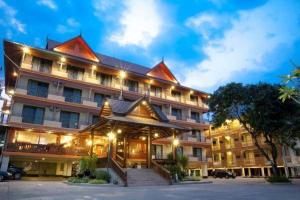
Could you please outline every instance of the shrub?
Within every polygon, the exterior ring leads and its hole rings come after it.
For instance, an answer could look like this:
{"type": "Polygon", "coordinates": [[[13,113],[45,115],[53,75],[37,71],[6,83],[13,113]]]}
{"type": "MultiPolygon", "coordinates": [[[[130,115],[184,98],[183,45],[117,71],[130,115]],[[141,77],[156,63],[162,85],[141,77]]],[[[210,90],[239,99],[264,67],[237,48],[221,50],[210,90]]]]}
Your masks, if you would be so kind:
{"type": "Polygon", "coordinates": [[[183,155],[178,155],[178,159],[177,157],[179,165],[181,166],[184,171],[186,168],[187,168],[189,160],[187,156],[183,155]]]}
{"type": "Polygon", "coordinates": [[[83,178],[72,177],[68,179],[68,182],[75,183],[88,183],[89,181],[89,179],[85,177],[83,178]]]}
{"type": "Polygon", "coordinates": [[[92,184],[105,184],[108,182],[106,180],[98,179],[92,179],[94,180],[90,180],[89,183],[92,184]]]}
{"type": "Polygon", "coordinates": [[[271,183],[287,183],[292,182],[285,176],[271,176],[266,179],[266,180],[271,183]]]}
{"type": "Polygon", "coordinates": [[[164,167],[170,172],[173,179],[175,179],[177,173],[177,175],[178,179],[181,180],[182,180],[183,176],[182,176],[183,174],[179,165],[168,165],[164,167]]]}
{"type": "Polygon", "coordinates": [[[107,171],[99,170],[97,171],[95,171],[96,180],[97,179],[101,179],[107,181],[105,182],[110,182],[111,177],[109,173],[107,171]]]}
{"type": "Polygon", "coordinates": [[[89,171],[90,173],[94,173],[96,168],[97,160],[98,159],[96,155],[91,156],[93,157],[83,157],[80,159],[79,166],[79,173],[83,173],[83,174],[89,171]]]}

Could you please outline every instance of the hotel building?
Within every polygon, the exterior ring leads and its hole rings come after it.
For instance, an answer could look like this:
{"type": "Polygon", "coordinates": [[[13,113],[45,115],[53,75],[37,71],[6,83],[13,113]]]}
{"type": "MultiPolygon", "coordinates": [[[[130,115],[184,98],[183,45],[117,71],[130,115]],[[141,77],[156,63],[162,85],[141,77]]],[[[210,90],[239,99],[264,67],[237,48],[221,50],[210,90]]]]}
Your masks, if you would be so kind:
{"type": "MultiPolygon", "coordinates": [[[[237,120],[226,123],[229,125],[225,125],[219,128],[211,128],[211,130],[207,132],[207,138],[211,138],[212,144],[211,149],[207,153],[211,156],[209,164],[209,173],[214,170],[221,169],[235,172],[238,176],[249,177],[262,177],[269,176],[273,173],[269,162],[260,152],[254,144],[251,136],[240,124],[237,120]]],[[[281,174],[284,174],[287,169],[290,176],[295,177],[300,176],[300,149],[299,143],[294,150],[289,148],[283,151],[282,150],[281,146],[278,149],[278,165],[281,174]],[[286,154],[283,157],[283,152],[286,154]]],[[[265,143],[263,137],[259,138],[259,143],[264,149],[268,149],[268,147],[265,143]]]]}
{"type": "Polygon", "coordinates": [[[209,130],[209,125],[202,117],[208,110],[205,100],[209,97],[207,93],[183,86],[179,83],[163,61],[151,68],[146,67],[94,52],[85,41],[81,35],[64,42],[59,42],[47,39],[46,49],[28,46],[20,43],[5,40],[3,44],[4,50],[5,74],[5,90],[12,100],[3,102],[2,123],[6,131],[4,149],[2,155],[1,170],[5,170],[9,163],[24,167],[28,175],[52,175],[71,176],[76,161],[92,152],[100,158],[108,157],[109,139],[106,133],[114,131],[117,136],[112,139],[112,156],[119,171],[134,166],[151,168],[155,166],[151,160],[164,160],[174,149],[173,141],[178,139],[176,151],[187,156],[189,160],[188,171],[190,175],[206,177],[208,163],[206,158],[207,150],[211,145],[210,140],[205,138],[204,131],[209,130]]]}

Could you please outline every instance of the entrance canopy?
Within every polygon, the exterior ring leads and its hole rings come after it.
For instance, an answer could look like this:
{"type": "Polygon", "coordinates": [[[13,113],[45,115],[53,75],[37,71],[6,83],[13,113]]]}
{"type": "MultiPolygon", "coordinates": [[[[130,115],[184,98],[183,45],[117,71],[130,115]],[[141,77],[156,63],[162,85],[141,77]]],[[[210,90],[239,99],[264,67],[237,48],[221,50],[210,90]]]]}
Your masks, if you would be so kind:
{"type": "Polygon", "coordinates": [[[98,135],[106,135],[110,132],[126,134],[127,138],[137,138],[144,134],[147,135],[150,129],[152,134],[154,138],[170,137],[168,136],[177,135],[190,130],[170,123],[166,116],[164,114],[159,108],[152,105],[149,101],[147,97],[143,97],[133,102],[128,101],[111,99],[107,99],[101,109],[98,122],[92,125],[91,125],[80,131],[82,133],[86,133],[93,132],[98,135]]]}

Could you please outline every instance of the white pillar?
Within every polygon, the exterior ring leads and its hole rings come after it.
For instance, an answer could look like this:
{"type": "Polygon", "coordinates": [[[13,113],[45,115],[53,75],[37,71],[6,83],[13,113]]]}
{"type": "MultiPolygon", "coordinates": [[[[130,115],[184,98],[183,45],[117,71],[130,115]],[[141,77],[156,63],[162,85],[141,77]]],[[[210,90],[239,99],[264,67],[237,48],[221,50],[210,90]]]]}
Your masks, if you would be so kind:
{"type": "Polygon", "coordinates": [[[7,171],[9,162],[9,157],[8,156],[4,156],[3,155],[2,160],[0,171],[7,171]]]}
{"type": "Polygon", "coordinates": [[[245,168],[242,168],[242,177],[245,177],[245,168]]]}
{"type": "Polygon", "coordinates": [[[268,176],[271,176],[271,168],[267,168],[268,170],[268,176]]]}
{"type": "Polygon", "coordinates": [[[208,177],[207,165],[202,165],[202,176],[204,177],[208,177]]]}
{"type": "Polygon", "coordinates": [[[291,167],[291,177],[295,177],[295,172],[296,168],[295,167],[291,167]]]}
{"type": "Polygon", "coordinates": [[[261,171],[262,177],[265,177],[264,168],[262,166],[261,171]]]}
{"type": "Polygon", "coordinates": [[[248,175],[250,178],[252,174],[251,173],[251,168],[248,168],[248,175]]]}

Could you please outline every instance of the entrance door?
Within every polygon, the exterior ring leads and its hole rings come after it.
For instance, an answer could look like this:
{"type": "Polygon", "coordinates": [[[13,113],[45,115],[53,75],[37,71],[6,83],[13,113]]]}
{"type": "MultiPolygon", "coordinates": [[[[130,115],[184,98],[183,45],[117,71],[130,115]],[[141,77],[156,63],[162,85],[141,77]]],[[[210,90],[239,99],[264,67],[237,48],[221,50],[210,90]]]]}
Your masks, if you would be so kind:
{"type": "Polygon", "coordinates": [[[142,138],[144,139],[136,140],[138,139],[132,139],[128,141],[128,166],[131,167],[143,167],[147,165],[147,146],[146,139],[142,138]]]}

